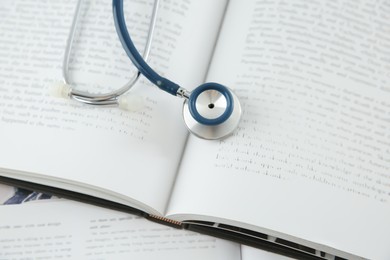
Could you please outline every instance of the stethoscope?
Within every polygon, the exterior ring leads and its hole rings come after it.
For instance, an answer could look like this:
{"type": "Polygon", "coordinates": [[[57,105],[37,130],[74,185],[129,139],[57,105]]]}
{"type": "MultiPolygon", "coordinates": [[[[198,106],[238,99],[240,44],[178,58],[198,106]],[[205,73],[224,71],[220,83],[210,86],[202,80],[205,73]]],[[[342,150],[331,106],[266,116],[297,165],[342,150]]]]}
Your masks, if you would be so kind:
{"type": "Polygon", "coordinates": [[[123,48],[134,65],[139,70],[136,74],[130,81],[120,88],[114,91],[103,94],[93,94],[73,88],[70,83],[68,72],[70,55],[77,24],[80,14],[80,10],[81,0],[78,0],[75,13],[65,50],[62,71],[64,82],[58,86],[56,94],[59,96],[73,99],[80,102],[92,105],[109,106],[115,105],[123,109],[132,110],[138,101],[129,95],[124,95],[137,81],[141,74],[160,89],[172,95],[184,98],[183,111],[184,122],[191,133],[198,137],[205,139],[220,139],[232,134],[238,125],[242,113],[240,103],[238,97],[228,88],[220,84],[212,82],[202,84],[196,88],[191,92],[181,87],[175,83],[161,76],[152,69],[146,62],[148,58],[150,51],[153,33],[155,27],[159,3],[159,0],[155,0],[153,8],[152,16],[145,49],[142,57],[134,45],[128,32],[125,21],[123,10],[123,0],[113,0],[113,13],[116,30],[123,48]]]}

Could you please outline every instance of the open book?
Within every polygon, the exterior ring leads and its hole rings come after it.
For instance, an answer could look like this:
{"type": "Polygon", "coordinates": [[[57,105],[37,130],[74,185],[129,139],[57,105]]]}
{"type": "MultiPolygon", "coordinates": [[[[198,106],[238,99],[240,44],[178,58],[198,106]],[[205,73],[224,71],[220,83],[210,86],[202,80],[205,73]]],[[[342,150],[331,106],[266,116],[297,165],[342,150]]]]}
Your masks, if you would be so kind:
{"type": "MultiPolygon", "coordinates": [[[[181,118],[181,101],[162,92],[144,80],[131,90],[131,94],[143,97],[144,107],[137,112],[125,112],[115,108],[97,108],[51,97],[48,93],[52,83],[61,79],[62,57],[76,1],[51,1],[44,3],[8,0],[0,9],[0,155],[1,181],[124,210],[174,225],[223,237],[301,258],[328,259],[333,257],[383,259],[390,258],[390,85],[390,7],[387,2],[357,1],[306,1],[214,0],[162,1],[150,60],[151,66],[168,78],[187,88],[209,81],[219,82],[233,89],[242,101],[243,116],[238,129],[232,136],[220,141],[206,141],[188,135],[181,118]]],[[[114,29],[109,1],[91,1],[84,4],[70,66],[71,77],[77,87],[97,92],[119,87],[132,77],[134,70],[121,48],[114,29]]],[[[129,30],[141,52],[145,39],[152,2],[146,1],[124,1],[129,30]]]]}

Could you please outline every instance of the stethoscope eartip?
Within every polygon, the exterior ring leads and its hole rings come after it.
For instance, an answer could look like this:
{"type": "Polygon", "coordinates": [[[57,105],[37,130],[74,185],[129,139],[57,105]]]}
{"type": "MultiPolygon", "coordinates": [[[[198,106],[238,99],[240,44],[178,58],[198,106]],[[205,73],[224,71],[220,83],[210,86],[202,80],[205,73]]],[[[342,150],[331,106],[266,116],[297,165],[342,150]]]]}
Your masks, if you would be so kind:
{"type": "Polygon", "coordinates": [[[194,90],[190,95],[189,99],[184,102],[183,107],[183,117],[186,125],[190,132],[201,138],[210,140],[221,139],[233,133],[237,126],[240,120],[242,112],[240,103],[238,98],[229,88],[217,83],[205,83],[194,90]]]}
{"type": "Polygon", "coordinates": [[[63,98],[68,99],[72,90],[71,86],[61,81],[54,83],[51,87],[49,91],[49,95],[53,97],[59,98],[63,98]]]}
{"type": "Polygon", "coordinates": [[[138,111],[145,107],[145,101],[143,97],[138,95],[133,94],[131,95],[121,95],[118,99],[118,105],[120,109],[132,112],[138,111]]]}

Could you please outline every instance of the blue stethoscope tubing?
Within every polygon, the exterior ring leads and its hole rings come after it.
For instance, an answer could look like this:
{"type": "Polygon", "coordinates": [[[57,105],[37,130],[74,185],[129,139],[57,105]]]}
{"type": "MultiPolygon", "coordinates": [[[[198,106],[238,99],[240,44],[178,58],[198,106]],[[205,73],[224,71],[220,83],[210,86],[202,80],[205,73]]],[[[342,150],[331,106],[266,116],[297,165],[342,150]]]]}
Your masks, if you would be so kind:
{"type": "MultiPolygon", "coordinates": [[[[234,101],[232,93],[228,88],[220,84],[212,82],[210,83],[205,83],[195,89],[193,92],[189,93],[177,84],[161,76],[152,69],[144,60],[134,45],[128,32],[124,16],[123,7],[123,0],[113,0],[112,4],[113,6],[113,14],[116,30],[121,43],[126,53],[134,65],[139,71],[143,75],[150,81],[162,90],[176,96],[181,96],[188,99],[188,108],[191,115],[195,121],[204,126],[218,126],[228,121],[232,116],[235,106],[238,100],[234,101]],[[212,118],[202,115],[198,108],[199,104],[197,101],[199,96],[207,91],[215,91],[222,95],[226,103],[224,113],[212,118]]],[[[203,137],[207,139],[215,139],[213,138],[203,137]]],[[[240,111],[238,122],[241,115],[240,111]]]]}
{"type": "MultiPolygon", "coordinates": [[[[162,77],[158,74],[147,64],[139,53],[134,44],[128,32],[124,16],[123,7],[123,0],[113,0],[113,13],[114,21],[118,36],[122,45],[122,46],[134,65],[139,71],[143,75],[150,81],[161,89],[171,94],[176,96],[178,89],[181,87],[168,79],[162,77]]],[[[158,4],[154,6],[157,8],[158,4]]]]}

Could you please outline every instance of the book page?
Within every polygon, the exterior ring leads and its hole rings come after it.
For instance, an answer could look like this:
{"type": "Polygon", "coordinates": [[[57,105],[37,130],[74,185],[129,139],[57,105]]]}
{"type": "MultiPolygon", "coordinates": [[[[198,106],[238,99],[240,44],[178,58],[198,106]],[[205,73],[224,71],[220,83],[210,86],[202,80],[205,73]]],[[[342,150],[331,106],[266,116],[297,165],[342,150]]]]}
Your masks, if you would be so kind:
{"type": "Polygon", "coordinates": [[[292,260],[293,258],[288,257],[280,255],[270,252],[264,250],[260,250],[255,248],[242,245],[241,248],[241,260],[259,260],[257,259],[266,260],[292,260]]]}
{"type": "Polygon", "coordinates": [[[190,260],[207,259],[240,260],[240,246],[241,245],[188,231],[180,230],[157,224],[135,216],[119,212],[70,201],[58,201],[32,202],[28,204],[0,206],[1,219],[0,228],[0,259],[124,259],[181,259],[185,258],[190,260]],[[70,212],[77,212],[77,214],[67,214],[70,212]]]}
{"type": "MultiPolygon", "coordinates": [[[[49,95],[50,89],[55,82],[62,80],[62,58],[77,1],[51,1],[43,3],[27,0],[7,1],[0,8],[0,130],[0,166],[4,176],[23,179],[83,192],[97,196],[101,196],[123,202],[131,196],[143,209],[157,213],[163,211],[175,176],[187,134],[181,115],[182,101],[163,92],[142,78],[129,93],[143,99],[143,107],[136,111],[128,112],[113,108],[92,107],[73,101],[55,98],[49,95]]],[[[186,87],[196,86],[203,82],[227,1],[174,1],[161,2],[149,63],[159,73],[186,87]]],[[[82,1],[80,19],[77,28],[69,66],[69,79],[78,89],[96,93],[111,91],[122,86],[134,76],[135,70],[122,48],[116,34],[112,16],[111,1],[82,1]]],[[[144,50],[153,1],[124,1],[125,13],[129,30],[139,50],[144,50]]]]}
{"type": "Polygon", "coordinates": [[[209,75],[209,80],[219,82],[233,88],[240,98],[244,113],[238,129],[233,136],[221,141],[211,142],[190,138],[168,213],[171,217],[179,219],[203,219],[243,226],[310,246],[337,253],[349,259],[352,255],[375,259],[388,259],[390,255],[388,244],[390,237],[390,96],[390,6],[385,2],[359,1],[253,1],[245,5],[236,0],[230,2],[209,75]],[[344,256],[338,250],[350,253],[344,256]]]}

